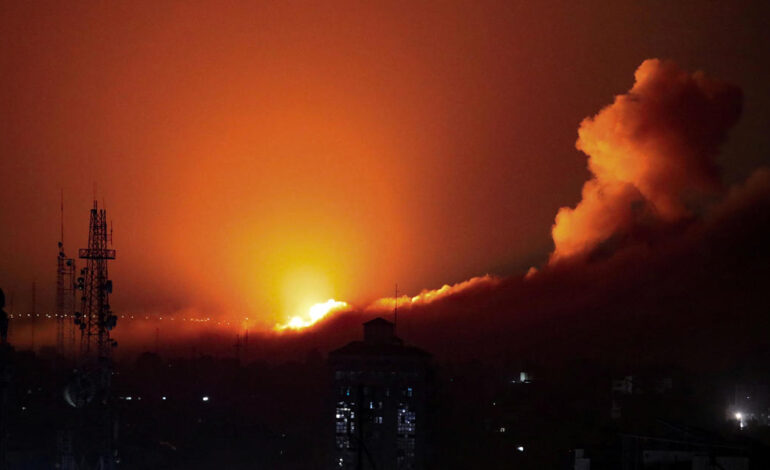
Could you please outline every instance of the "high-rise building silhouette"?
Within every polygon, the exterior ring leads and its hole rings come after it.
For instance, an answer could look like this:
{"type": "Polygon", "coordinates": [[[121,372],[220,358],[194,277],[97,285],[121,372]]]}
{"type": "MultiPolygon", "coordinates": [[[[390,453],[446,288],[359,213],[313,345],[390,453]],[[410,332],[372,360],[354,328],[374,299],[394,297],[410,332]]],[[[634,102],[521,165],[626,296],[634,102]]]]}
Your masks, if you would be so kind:
{"type": "Polygon", "coordinates": [[[335,423],[335,450],[332,468],[350,469],[415,470],[424,468],[426,449],[427,423],[426,419],[430,355],[421,349],[406,345],[395,335],[394,324],[381,317],[364,323],[364,341],[355,341],[329,353],[329,362],[334,375],[335,423]]]}

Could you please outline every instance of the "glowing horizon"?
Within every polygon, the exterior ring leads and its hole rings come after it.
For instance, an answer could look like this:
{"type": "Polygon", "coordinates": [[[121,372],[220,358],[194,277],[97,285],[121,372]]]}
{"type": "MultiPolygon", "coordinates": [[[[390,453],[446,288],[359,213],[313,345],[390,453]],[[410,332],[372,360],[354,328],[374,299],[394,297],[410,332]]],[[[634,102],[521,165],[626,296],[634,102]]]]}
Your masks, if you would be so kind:
{"type": "Polygon", "coordinates": [[[300,330],[312,326],[332,312],[342,310],[350,306],[347,302],[328,299],[327,301],[314,304],[308,310],[307,315],[303,316],[292,316],[286,324],[277,324],[274,328],[275,331],[283,331],[288,329],[293,330],[300,330]]]}
{"type": "MultiPolygon", "coordinates": [[[[367,312],[390,311],[398,304],[399,308],[408,309],[413,306],[427,304],[468,290],[475,287],[493,287],[502,282],[500,278],[487,274],[483,276],[473,277],[467,280],[450,285],[446,284],[437,289],[424,289],[414,296],[402,295],[397,298],[391,297],[380,298],[368,303],[363,311],[367,312]]],[[[274,326],[273,331],[295,330],[299,331],[312,326],[330,314],[355,308],[350,303],[329,298],[327,301],[314,304],[308,310],[307,315],[297,315],[290,317],[286,323],[279,323],[274,326]]]]}

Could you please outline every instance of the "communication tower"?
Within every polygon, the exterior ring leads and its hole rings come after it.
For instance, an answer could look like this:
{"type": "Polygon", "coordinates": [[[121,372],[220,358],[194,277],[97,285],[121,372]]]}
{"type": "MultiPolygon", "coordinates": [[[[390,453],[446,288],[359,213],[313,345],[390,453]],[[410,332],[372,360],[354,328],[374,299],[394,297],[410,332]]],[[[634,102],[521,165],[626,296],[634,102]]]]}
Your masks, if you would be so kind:
{"type": "Polygon", "coordinates": [[[108,261],[115,259],[115,250],[110,248],[112,236],[107,232],[106,211],[98,208],[96,200],[90,214],[88,247],[78,251],[79,258],[86,260],[86,266],[81,269],[75,287],[81,291],[81,311],[74,314],[74,323],[81,331],[80,354],[77,367],[64,392],[65,401],[78,411],[71,423],[74,428],[66,430],[60,436],[60,468],[70,468],[74,457],[78,469],[110,470],[115,468],[117,457],[115,446],[117,425],[110,401],[110,385],[112,373],[111,349],[118,344],[110,336],[110,332],[116,325],[116,317],[111,310],[108,298],[112,291],[112,282],[108,276],[108,261]]]}
{"type": "Polygon", "coordinates": [[[101,361],[108,361],[111,356],[111,350],[117,343],[110,338],[110,332],[116,325],[117,317],[112,313],[109,302],[109,295],[112,291],[112,282],[108,277],[108,261],[115,259],[116,251],[110,248],[112,236],[107,232],[106,209],[99,209],[95,200],[90,215],[90,223],[88,247],[78,251],[79,258],[87,260],[86,267],[81,269],[77,284],[78,289],[82,290],[81,305],[81,312],[76,312],[74,322],[79,328],[81,332],[80,355],[85,358],[95,356],[101,361]]]}
{"type": "Polygon", "coordinates": [[[31,326],[31,345],[30,350],[34,352],[35,348],[35,337],[37,313],[36,304],[36,281],[33,280],[32,285],[31,295],[32,301],[32,311],[31,315],[32,319],[31,326]]]}

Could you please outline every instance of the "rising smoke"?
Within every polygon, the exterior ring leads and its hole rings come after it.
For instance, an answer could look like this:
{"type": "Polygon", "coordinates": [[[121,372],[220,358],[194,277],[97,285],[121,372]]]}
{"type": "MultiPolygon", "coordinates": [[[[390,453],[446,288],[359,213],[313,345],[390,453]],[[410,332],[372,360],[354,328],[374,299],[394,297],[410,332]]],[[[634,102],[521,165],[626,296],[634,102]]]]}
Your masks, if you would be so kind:
{"type": "MultiPolygon", "coordinates": [[[[770,233],[770,169],[759,169],[745,183],[725,191],[715,161],[716,152],[739,117],[742,99],[739,88],[704,77],[702,73],[688,74],[673,63],[649,59],[638,68],[634,87],[596,115],[581,122],[577,147],[588,155],[592,178],[584,184],[582,199],[576,207],[560,209],[553,230],[555,248],[550,261],[564,269],[533,269],[525,276],[497,277],[488,275],[399,299],[399,335],[442,358],[499,360],[505,357],[520,358],[536,351],[540,359],[573,357],[577,354],[613,361],[632,350],[642,352],[652,362],[659,359],[715,364],[727,354],[738,358],[746,345],[757,344],[764,330],[755,326],[766,319],[767,238],[770,233]],[[611,239],[646,232],[660,233],[660,243],[651,248],[627,244],[622,256],[614,256],[597,263],[559,263],[566,259],[581,260],[611,239]],[[713,327],[691,329],[696,311],[699,324],[713,327]],[[664,230],[685,222],[682,231],[664,230]],[[732,344],[730,351],[715,345],[732,344]]],[[[324,352],[360,337],[360,323],[377,315],[393,318],[393,297],[380,299],[361,309],[354,306],[334,311],[310,327],[284,334],[261,333],[259,356],[274,360],[316,348],[324,352]]]]}
{"type": "Polygon", "coordinates": [[[651,59],[643,62],[635,72],[635,83],[628,93],[617,96],[612,104],[581,123],[576,147],[587,155],[589,169],[593,176],[583,187],[581,200],[575,208],[562,207],[557,214],[551,231],[555,247],[550,259],[551,263],[567,258],[588,255],[606,242],[621,240],[636,230],[678,222],[698,215],[709,201],[723,191],[715,157],[729,130],[737,121],[741,111],[742,94],[739,88],[724,82],[708,78],[701,72],[689,74],[670,61],[651,59]]]}

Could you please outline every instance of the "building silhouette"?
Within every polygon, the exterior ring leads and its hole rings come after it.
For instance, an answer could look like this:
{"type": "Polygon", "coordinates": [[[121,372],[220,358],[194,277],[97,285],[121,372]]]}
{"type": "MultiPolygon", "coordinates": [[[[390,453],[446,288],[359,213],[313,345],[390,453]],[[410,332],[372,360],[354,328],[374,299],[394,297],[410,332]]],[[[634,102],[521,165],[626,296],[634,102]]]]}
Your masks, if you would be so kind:
{"type": "Polygon", "coordinates": [[[425,468],[426,440],[428,434],[427,403],[430,355],[421,349],[406,345],[395,335],[394,324],[381,317],[364,323],[364,341],[354,341],[329,353],[329,361],[334,377],[335,423],[334,460],[331,468],[344,469],[414,470],[425,468]]]}

